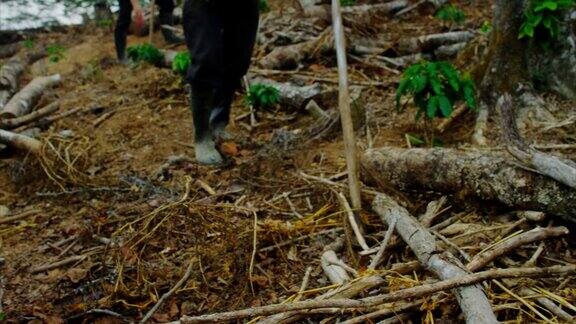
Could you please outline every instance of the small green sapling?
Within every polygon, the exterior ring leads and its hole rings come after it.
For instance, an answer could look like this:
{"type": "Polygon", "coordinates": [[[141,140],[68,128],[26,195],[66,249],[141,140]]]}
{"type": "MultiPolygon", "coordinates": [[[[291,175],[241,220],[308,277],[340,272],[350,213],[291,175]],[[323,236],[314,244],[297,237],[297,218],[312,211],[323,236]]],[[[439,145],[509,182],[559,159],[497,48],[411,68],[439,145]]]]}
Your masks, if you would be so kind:
{"type": "Polygon", "coordinates": [[[177,73],[183,76],[185,75],[191,62],[191,58],[190,57],[189,52],[185,51],[177,53],[172,63],[172,70],[177,73]]]}
{"type": "Polygon", "coordinates": [[[160,50],[150,44],[146,43],[144,44],[131,46],[127,48],[127,52],[128,56],[132,61],[137,62],[143,62],[141,61],[147,62],[153,65],[160,65],[165,57],[160,50]]]}
{"type": "Polygon", "coordinates": [[[396,97],[397,108],[400,109],[404,106],[401,102],[403,97],[411,95],[417,108],[417,120],[423,114],[429,119],[450,117],[453,111],[454,104],[459,101],[464,101],[469,108],[473,110],[476,106],[475,93],[473,81],[467,76],[463,77],[459,71],[451,64],[443,61],[435,62],[422,61],[409,67],[404,73],[397,90],[396,97]]]}
{"type": "Polygon", "coordinates": [[[256,108],[267,108],[272,107],[278,103],[280,98],[280,92],[276,87],[264,84],[255,84],[250,86],[246,99],[249,104],[256,108]]]}

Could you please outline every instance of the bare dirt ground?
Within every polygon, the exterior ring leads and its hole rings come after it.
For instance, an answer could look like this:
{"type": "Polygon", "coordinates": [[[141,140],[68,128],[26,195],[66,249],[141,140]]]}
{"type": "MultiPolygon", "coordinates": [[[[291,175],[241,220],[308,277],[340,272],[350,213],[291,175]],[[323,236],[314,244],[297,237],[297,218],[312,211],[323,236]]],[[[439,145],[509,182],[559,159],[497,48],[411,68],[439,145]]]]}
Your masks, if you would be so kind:
{"type": "MultiPolygon", "coordinates": [[[[35,64],[23,82],[41,74],[62,73],[64,82],[43,100],[59,99],[62,111],[82,107],[82,112],[61,120],[42,133],[70,155],[69,159],[83,176],[70,180],[50,179],[30,155],[0,161],[0,203],[15,213],[32,211],[31,216],[14,223],[0,224],[2,267],[3,309],[9,322],[122,321],[115,317],[87,311],[106,308],[136,321],[181,278],[190,263],[194,271],[189,281],[158,310],[153,319],[161,323],[184,316],[283,302],[298,291],[307,266],[313,268],[307,296],[311,298],[330,285],[318,263],[322,249],[342,233],[342,214],[334,189],[345,191],[343,187],[326,186],[303,178],[301,172],[346,183],[340,174],[346,169],[340,135],[287,150],[278,141],[278,128],[291,135],[312,122],[307,113],[282,110],[258,113],[259,126],[249,131],[236,119],[231,127],[239,134],[238,139],[220,146],[232,162],[221,170],[200,166],[193,161],[192,124],[187,95],[181,78],[173,72],[144,64],[132,67],[115,65],[111,31],[88,27],[80,32],[49,35],[42,42],[58,42],[68,46],[64,59],[57,63],[42,61],[35,64]],[[33,274],[33,268],[73,257],[69,264],[33,274]],[[190,157],[162,169],[171,156],[190,157]]],[[[405,133],[422,134],[422,125],[414,121],[413,111],[397,112],[393,101],[398,75],[351,61],[350,66],[352,81],[381,82],[382,86],[363,87],[374,146],[406,146],[405,133]]],[[[446,219],[458,214],[461,227],[446,235],[469,253],[477,253],[507,231],[516,220],[505,214],[509,211],[491,203],[463,200],[450,196],[446,219]]],[[[401,19],[388,19],[380,32],[391,45],[400,38],[447,30],[439,20],[415,12],[401,19]]],[[[511,295],[489,285],[487,291],[502,320],[529,322],[542,320],[511,295]]],[[[412,316],[413,322],[455,318],[460,313],[450,293],[426,301],[412,316]]],[[[538,265],[575,264],[573,236],[547,242],[538,265]]],[[[544,130],[542,124],[526,129],[526,136],[542,144],[576,143],[574,125],[544,130]]],[[[475,118],[468,113],[441,136],[445,147],[467,147],[475,118]]],[[[556,278],[531,283],[557,294],[570,303],[576,302],[576,279],[556,278]]],[[[456,0],[469,17],[463,28],[479,28],[488,17],[489,5],[456,0]]],[[[337,80],[333,54],[319,60],[308,63],[300,70],[325,79],[337,80]]],[[[431,276],[423,270],[405,274],[387,273],[390,290],[413,285],[431,276]]],[[[439,195],[403,192],[413,215],[422,214],[427,203],[439,195]]],[[[575,113],[570,104],[545,93],[555,119],[561,122],[575,113]]],[[[370,233],[379,233],[384,225],[366,208],[361,214],[370,233]]],[[[387,265],[414,259],[408,250],[400,246],[388,257],[387,265]]],[[[239,93],[233,107],[233,117],[244,116],[249,110],[239,93]]],[[[530,258],[537,244],[518,251],[509,258],[520,262],[530,258]]],[[[366,269],[366,261],[348,253],[347,261],[358,269],[366,269]]],[[[576,158],[574,147],[554,152],[572,159],[576,158]]],[[[382,238],[381,234],[367,235],[369,246],[375,246],[382,238]]],[[[361,149],[369,146],[365,130],[358,133],[361,149]]],[[[130,44],[146,42],[146,38],[130,37],[130,44]]],[[[488,135],[498,145],[496,130],[488,135]]],[[[512,232],[534,226],[525,223],[512,232]]],[[[156,34],[156,44],[162,45],[162,38],[156,34]]],[[[279,80],[289,79],[290,75],[273,77],[279,80]]],[[[371,197],[365,197],[367,207],[371,197]]]]}

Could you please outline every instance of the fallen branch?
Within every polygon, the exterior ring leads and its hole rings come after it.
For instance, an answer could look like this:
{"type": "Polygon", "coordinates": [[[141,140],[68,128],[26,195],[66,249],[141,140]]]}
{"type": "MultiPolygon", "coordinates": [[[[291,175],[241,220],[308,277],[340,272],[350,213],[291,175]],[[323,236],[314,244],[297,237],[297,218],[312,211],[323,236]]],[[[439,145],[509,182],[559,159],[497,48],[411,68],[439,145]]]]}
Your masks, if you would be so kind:
{"type": "Polygon", "coordinates": [[[570,265],[566,266],[556,266],[544,268],[521,268],[497,269],[471,274],[434,283],[397,291],[387,294],[364,298],[359,300],[343,299],[313,300],[287,304],[277,304],[221,313],[198,316],[183,316],[178,323],[213,323],[222,322],[275,314],[285,312],[326,308],[352,309],[368,309],[386,303],[413,298],[418,298],[432,294],[441,291],[452,289],[463,286],[472,285],[491,279],[538,277],[536,278],[563,276],[576,274],[576,265],[570,265]]]}
{"type": "Polygon", "coordinates": [[[474,272],[481,269],[500,256],[506,254],[515,249],[523,245],[561,236],[568,235],[570,231],[565,227],[559,227],[543,228],[539,227],[511,238],[497,245],[491,249],[482,252],[478,254],[468,263],[467,268],[470,271],[474,272]]]}
{"type": "Polygon", "coordinates": [[[457,31],[453,32],[450,32],[438,34],[434,34],[410,38],[400,40],[398,47],[399,51],[403,53],[414,53],[429,52],[434,50],[443,45],[450,45],[467,42],[474,38],[474,33],[467,31],[457,31]]]}
{"type": "Polygon", "coordinates": [[[61,79],[60,74],[44,77],[38,77],[34,79],[12,98],[6,105],[0,113],[0,118],[15,118],[29,113],[33,106],[43,93],[47,89],[60,83],[61,79]]]}
{"type": "Polygon", "coordinates": [[[382,309],[366,314],[350,319],[339,323],[342,324],[350,324],[371,323],[371,320],[381,317],[398,314],[409,310],[417,308],[423,304],[423,300],[418,300],[418,301],[396,305],[391,305],[386,307],[382,307],[382,309]]]}
{"type": "Polygon", "coordinates": [[[519,133],[516,121],[516,115],[514,106],[511,95],[505,94],[499,98],[496,106],[502,118],[501,122],[501,126],[508,151],[517,159],[528,167],[536,170],[566,185],[576,189],[576,164],[572,161],[556,157],[539,151],[527,144],[519,133]]]}
{"type": "Polygon", "coordinates": [[[31,268],[30,271],[31,274],[35,274],[41,272],[48,271],[54,269],[73,263],[80,262],[87,258],[87,256],[83,255],[79,255],[81,256],[73,256],[54,263],[44,265],[36,267],[31,268]]]}
{"type": "Polygon", "coordinates": [[[20,117],[13,118],[0,120],[0,128],[7,129],[12,129],[35,121],[51,114],[56,111],[60,108],[59,102],[54,102],[42,108],[20,117]]]}
{"type": "Polygon", "coordinates": [[[32,209],[34,210],[25,211],[19,214],[11,216],[0,218],[0,224],[4,224],[9,223],[23,219],[37,214],[41,212],[41,210],[36,209],[32,209]]]}
{"type": "MultiPolygon", "coordinates": [[[[448,252],[441,253],[437,246],[433,235],[425,228],[411,215],[391,198],[387,196],[381,195],[375,198],[373,204],[373,209],[381,218],[386,223],[390,226],[396,223],[396,229],[399,234],[405,241],[421,263],[428,269],[435,273],[439,278],[445,280],[453,278],[460,278],[468,273],[459,266],[456,258],[448,252]]],[[[479,285],[457,288],[454,294],[466,318],[466,323],[498,323],[486,294],[479,285]]]]}
{"type": "Polygon", "coordinates": [[[392,185],[402,190],[415,189],[423,189],[449,193],[460,192],[469,193],[483,200],[496,201],[513,208],[523,210],[541,211],[564,218],[576,223],[576,190],[561,185],[557,182],[547,177],[520,168],[493,152],[467,151],[440,148],[434,149],[420,149],[380,148],[366,151],[362,159],[364,181],[376,184],[382,183],[392,185]]]}
{"type": "Polygon", "coordinates": [[[163,303],[167,299],[179,290],[182,285],[184,285],[189,278],[191,276],[194,262],[191,261],[183,277],[176,283],[172,289],[164,294],[162,296],[158,301],[146,314],[140,322],[141,323],[146,323],[163,303]]]}

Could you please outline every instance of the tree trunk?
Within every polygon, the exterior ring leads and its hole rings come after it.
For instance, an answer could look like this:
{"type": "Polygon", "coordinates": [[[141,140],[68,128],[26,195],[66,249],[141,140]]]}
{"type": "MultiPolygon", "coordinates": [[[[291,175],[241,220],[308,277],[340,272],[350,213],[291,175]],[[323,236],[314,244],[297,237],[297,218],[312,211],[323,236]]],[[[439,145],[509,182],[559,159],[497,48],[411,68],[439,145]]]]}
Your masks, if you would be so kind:
{"type": "Polygon", "coordinates": [[[570,99],[576,98],[576,38],[574,34],[574,22],[570,17],[576,12],[575,8],[567,12],[561,24],[560,34],[557,40],[552,40],[551,49],[546,50],[534,42],[519,38],[520,30],[524,20],[524,13],[529,5],[529,0],[496,0],[494,12],[493,30],[490,37],[490,42],[483,77],[481,77],[481,98],[492,108],[502,93],[517,94],[523,84],[530,85],[533,78],[537,78],[548,88],[570,99]]]}
{"type": "Polygon", "coordinates": [[[416,149],[382,148],[368,151],[364,154],[362,161],[364,181],[379,184],[389,184],[403,190],[422,189],[450,193],[458,193],[490,201],[496,201],[513,208],[527,210],[543,211],[560,217],[576,223],[576,190],[573,189],[545,176],[519,168],[514,164],[498,155],[472,151],[463,152],[451,149],[416,149]]]}
{"type": "Polygon", "coordinates": [[[522,54],[526,52],[526,43],[518,38],[522,24],[527,1],[525,0],[496,0],[494,12],[494,17],[493,28],[490,39],[490,44],[487,57],[488,62],[485,73],[481,81],[481,91],[480,95],[481,99],[487,103],[489,107],[493,107],[499,97],[499,94],[504,92],[511,93],[515,93],[519,84],[528,83],[529,81],[526,56],[522,54]]]}

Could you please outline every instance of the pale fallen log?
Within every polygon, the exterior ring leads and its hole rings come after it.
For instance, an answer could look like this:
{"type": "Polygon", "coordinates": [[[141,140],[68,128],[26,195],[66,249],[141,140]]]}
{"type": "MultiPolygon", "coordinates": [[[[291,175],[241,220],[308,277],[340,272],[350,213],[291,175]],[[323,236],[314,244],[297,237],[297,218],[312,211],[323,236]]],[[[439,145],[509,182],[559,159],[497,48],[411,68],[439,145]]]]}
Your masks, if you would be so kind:
{"type": "MultiPolygon", "coordinates": [[[[425,228],[405,209],[399,205],[390,197],[383,195],[379,195],[374,200],[372,205],[373,209],[381,218],[388,225],[396,224],[396,230],[414,253],[420,262],[429,270],[435,273],[440,279],[445,280],[455,278],[460,278],[468,273],[461,268],[457,258],[447,252],[442,253],[436,244],[434,236],[425,228]]],[[[467,323],[498,323],[489,300],[480,285],[457,288],[454,292],[454,294],[465,316],[467,323]]]]}
{"type": "Polygon", "coordinates": [[[454,32],[450,32],[438,34],[434,34],[422,36],[403,39],[400,40],[398,46],[399,51],[405,53],[409,53],[430,52],[441,46],[467,42],[474,38],[474,33],[467,31],[456,31],[454,32]]]}
{"type": "Polygon", "coordinates": [[[49,88],[58,85],[61,80],[61,76],[58,74],[52,76],[38,77],[34,79],[12,98],[0,112],[0,118],[15,118],[29,113],[33,106],[44,92],[49,88]]]}
{"type": "Polygon", "coordinates": [[[316,37],[310,40],[301,43],[279,47],[276,48],[262,59],[259,64],[266,69],[292,69],[298,67],[299,64],[316,56],[330,51],[334,49],[334,42],[332,38],[332,28],[328,28],[316,37]]]}
{"type": "MultiPolygon", "coordinates": [[[[386,15],[392,15],[408,6],[408,1],[404,0],[389,1],[391,2],[372,4],[365,4],[348,6],[342,7],[341,11],[344,19],[347,20],[356,21],[369,19],[371,16],[376,17],[386,15]]],[[[316,17],[328,22],[331,22],[330,6],[321,4],[322,5],[309,5],[303,6],[303,12],[305,17],[316,17]]]]}
{"type": "Polygon", "coordinates": [[[295,110],[300,110],[304,108],[308,102],[318,97],[327,91],[324,87],[317,83],[312,84],[310,85],[302,86],[289,82],[278,82],[273,80],[260,77],[250,79],[250,84],[266,84],[275,87],[279,92],[279,104],[284,107],[288,107],[295,110]]]}
{"type": "Polygon", "coordinates": [[[26,67],[47,55],[46,49],[43,48],[27,54],[22,57],[13,57],[0,68],[0,112],[9,100],[11,96],[15,93],[18,88],[20,78],[26,67]]]}
{"type": "Polygon", "coordinates": [[[0,45],[0,59],[2,59],[10,57],[14,55],[19,51],[21,47],[20,43],[11,43],[13,44],[0,45]]]}
{"type": "Polygon", "coordinates": [[[576,189],[576,163],[566,159],[562,159],[539,151],[527,144],[520,134],[517,126],[515,108],[510,95],[506,94],[499,98],[496,105],[501,117],[501,126],[508,151],[517,159],[528,167],[536,170],[541,173],[550,177],[566,185],[576,189]]]}
{"type": "Polygon", "coordinates": [[[11,147],[29,152],[35,154],[40,154],[42,147],[42,142],[31,137],[24,135],[12,132],[7,131],[0,129],[0,143],[5,145],[11,147]]]}
{"type": "Polygon", "coordinates": [[[465,48],[468,43],[466,42],[463,42],[459,43],[447,45],[444,45],[439,47],[434,51],[434,55],[437,59],[441,59],[443,60],[452,58],[456,56],[461,50],[465,48]]]}
{"type": "Polygon", "coordinates": [[[366,151],[362,158],[365,182],[384,183],[394,186],[402,190],[429,190],[448,193],[460,193],[474,196],[483,200],[496,201],[515,209],[541,211],[576,222],[576,190],[563,185],[552,179],[520,168],[494,152],[463,151],[442,148],[424,149],[381,148],[366,151]]]}
{"type": "Polygon", "coordinates": [[[452,289],[463,286],[473,285],[487,280],[509,278],[524,278],[533,277],[540,278],[573,275],[576,271],[576,265],[569,265],[565,266],[557,266],[549,267],[497,269],[471,274],[460,277],[397,291],[387,294],[369,297],[358,300],[342,299],[313,300],[284,304],[276,304],[251,308],[235,311],[197,316],[183,316],[180,320],[173,323],[217,323],[261,316],[277,314],[283,312],[320,309],[325,308],[356,309],[370,309],[386,303],[413,298],[417,298],[425,296],[441,291],[452,289]]]}
{"type": "Polygon", "coordinates": [[[9,100],[10,97],[16,90],[18,88],[19,80],[24,70],[24,66],[21,59],[17,57],[11,59],[3,65],[0,69],[0,112],[9,100]]]}
{"type": "Polygon", "coordinates": [[[58,110],[60,106],[59,102],[54,102],[42,108],[20,117],[0,120],[0,128],[5,129],[11,129],[19,127],[35,121],[51,114],[58,110]]]}

